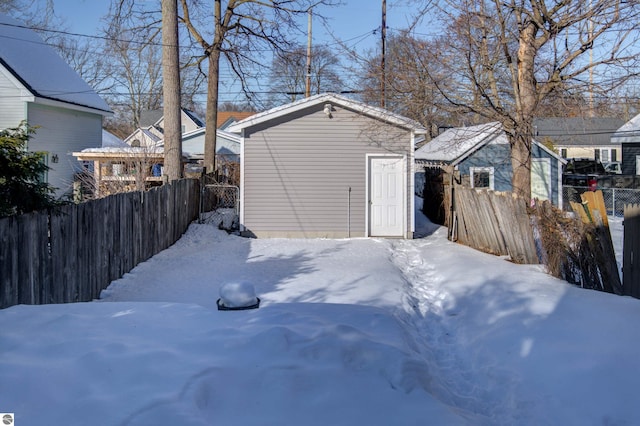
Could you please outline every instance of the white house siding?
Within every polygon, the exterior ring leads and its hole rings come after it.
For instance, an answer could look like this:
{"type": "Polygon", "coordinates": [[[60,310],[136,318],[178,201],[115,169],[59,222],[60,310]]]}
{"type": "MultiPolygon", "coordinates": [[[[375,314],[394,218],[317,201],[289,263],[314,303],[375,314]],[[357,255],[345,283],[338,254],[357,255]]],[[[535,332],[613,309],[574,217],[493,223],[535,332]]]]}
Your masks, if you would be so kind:
{"type": "Polygon", "coordinates": [[[48,164],[50,168],[48,175],[48,182],[56,189],[56,196],[60,197],[71,192],[74,173],[82,167],[70,153],[92,147],[101,147],[102,141],[102,115],[30,103],[28,107],[28,121],[30,126],[39,126],[34,136],[29,142],[29,151],[43,151],[48,153],[48,164]],[[58,163],[53,163],[52,158],[54,154],[58,156],[58,163]]]}
{"type": "Polygon", "coordinates": [[[3,69],[0,66],[0,129],[13,128],[17,127],[25,117],[26,102],[20,98],[21,92],[5,74],[3,69]]]}
{"type": "MultiPolygon", "coordinates": [[[[367,236],[367,154],[400,154],[411,160],[411,136],[409,131],[396,128],[334,105],[331,119],[322,110],[324,105],[317,105],[311,109],[296,113],[297,117],[286,117],[269,121],[268,128],[258,126],[245,129],[243,165],[243,224],[246,230],[260,237],[323,237],[334,238],[367,236]]],[[[411,230],[411,188],[410,167],[407,166],[407,210],[406,215],[407,237],[411,230]]]]}

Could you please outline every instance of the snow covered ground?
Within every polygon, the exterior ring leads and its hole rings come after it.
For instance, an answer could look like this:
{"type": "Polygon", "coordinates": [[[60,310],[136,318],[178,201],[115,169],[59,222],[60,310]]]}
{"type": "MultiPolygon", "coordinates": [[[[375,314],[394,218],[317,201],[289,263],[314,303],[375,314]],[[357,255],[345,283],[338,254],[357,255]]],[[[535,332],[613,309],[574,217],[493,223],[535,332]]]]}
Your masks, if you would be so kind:
{"type": "MultiPolygon", "coordinates": [[[[216,226],[194,224],[175,245],[134,269],[104,291],[100,301],[67,305],[17,306],[0,311],[0,412],[15,413],[16,425],[452,425],[640,425],[636,393],[640,380],[637,358],[640,345],[640,301],[576,288],[545,274],[540,266],[522,266],[446,241],[445,230],[429,223],[418,213],[422,238],[410,241],[373,239],[327,240],[244,239],[218,230],[216,226]],[[216,304],[220,286],[227,283],[252,284],[262,302],[259,310],[217,311],[216,304]]],[[[617,227],[613,242],[622,241],[617,227]]]]}

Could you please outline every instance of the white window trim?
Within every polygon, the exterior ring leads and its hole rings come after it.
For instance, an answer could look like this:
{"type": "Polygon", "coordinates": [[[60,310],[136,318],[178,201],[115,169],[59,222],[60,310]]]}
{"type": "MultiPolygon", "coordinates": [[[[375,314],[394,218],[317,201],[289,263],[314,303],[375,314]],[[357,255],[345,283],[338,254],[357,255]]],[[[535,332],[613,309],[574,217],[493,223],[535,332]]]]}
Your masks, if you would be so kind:
{"type": "Polygon", "coordinates": [[[477,172],[489,172],[489,189],[494,190],[494,167],[471,167],[469,168],[470,178],[470,184],[473,189],[474,187],[474,174],[477,172]]]}

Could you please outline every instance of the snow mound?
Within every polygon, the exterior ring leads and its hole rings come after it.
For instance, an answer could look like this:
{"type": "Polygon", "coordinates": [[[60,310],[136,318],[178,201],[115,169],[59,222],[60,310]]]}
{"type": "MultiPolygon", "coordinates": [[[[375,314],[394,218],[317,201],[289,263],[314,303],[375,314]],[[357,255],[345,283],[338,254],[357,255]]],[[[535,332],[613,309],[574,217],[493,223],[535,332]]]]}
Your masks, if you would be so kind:
{"type": "Polygon", "coordinates": [[[245,282],[231,282],[222,285],[219,290],[221,303],[224,307],[231,308],[236,308],[249,307],[257,304],[258,302],[256,295],[254,286],[245,282]]]}

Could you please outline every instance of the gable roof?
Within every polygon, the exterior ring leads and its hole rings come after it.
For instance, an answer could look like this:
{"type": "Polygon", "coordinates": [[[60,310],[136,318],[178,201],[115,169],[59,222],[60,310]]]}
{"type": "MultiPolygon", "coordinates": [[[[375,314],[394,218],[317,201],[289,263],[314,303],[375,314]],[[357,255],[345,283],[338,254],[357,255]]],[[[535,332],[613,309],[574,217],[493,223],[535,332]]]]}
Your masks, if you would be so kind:
{"type": "Polygon", "coordinates": [[[481,147],[485,145],[494,139],[501,136],[507,139],[499,122],[491,122],[484,124],[466,127],[450,128],[417,150],[414,156],[416,160],[435,161],[457,164],[481,147]]]}
{"type": "Polygon", "coordinates": [[[624,121],[617,118],[562,117],[558,118],[538,118],[534,120],[535,137],[542,139],[546,137],[552,140],[556,145],[571,146],[606,146],[612,143],[611,139],[614,133],[623,125],[624,121]]]}
{"type": "Polygon", "coordinates": [[[333,93],[324,93],[301,99],[301,100],[281,106],[253,115],[230,126],[226,131],[235,132],[239,132],[244,129],[320,104],[329,103],[337,105],[357,113],[413,131],[416,134],[426,134],[427,130],[418,122],[378,107],[371,106],[333,93]]]}
{"type": "MultiPolygon", "coordinates": [[[[127,145],[130,145],[130,141],[138,137],[145,137],[149,139],[152,143],[157,144],[163,138],[151,130],[156,128],[152,127],[154,126],[150,126],[145,128],[138,128],[134,130],[132,134],[131,134],[124,140],[127,145]]],[[[160,131],[156,129],[157,133],[160,131]]]]}
{"type": "Polygon", "coordinates": [[[152,126],[159,122],[163,117],[163,109],[156,109],[152,110],[145,110],[141,111],[139,121],[139,127],[143,128],[152,126]]]}
{"type": "Polygon", "coordinates": [[[95,110],[103,115],[112,113],[109,106],[57,53],[52,47],[48,45],[32,30],[22,25],[17,21],[0,13],[0,65],[6,69],[9,73],[35,97],[52,100],[95,110]]]}
{"type": "Polygon", "coordinates": [[[616,131],[612,137],[612,143],[636,143],[640,142],[640,114],[638,114],[620,127],[616,131]]]}
{"type": "MultiPolygon", "coordinates": [[[[503,144],[508,144],[509,142],[501,124],[497,121],[488,123],[466,127],[451,128],[416,150],[414,156],[415,160],[420,161],[439,162],[457,165],[482,147],[492,142],[503,144]]],[[[532,143],[561,162],[567,162],[560,156],[543,145],[534,139],[532,143]]]]}
{"type": "Polygon", "coordinates": [[[111,133],[104,129],[102,129],[102,148],[113,147],[128,147],[129,145],[123,140],[111,133]]]}
{"type": "Polygon", "coordinates": [[[248,111],[218,111],[217,117],[217,121],[216,128],[225,130],[228,125],[242,120],[256,114],[256,112],[248,111]]]}
{"type": "Polygon", "coordinates": [[[194,124],[199,127],[205,127],[205,121],[194,112],[185,108],[182,108],[182,110],[185,114],[188,118],[189,117],[194,124]]]}
{"type": "MultiPolygon", "coordinates": [[[[143,128],[145,127],[156,126],[163,120],[164,116],[164,111],[161,107],[160,109],[149,110],[145,110],[141,112],[140,117],[139,126],[143,128]]],[[[205,125],[204,120],[201,118],[194,112],[185,108],[181,108],[181,118],[183,113],[185,116],[194,123],[196,127],[204,127],[205,125]]]]}

